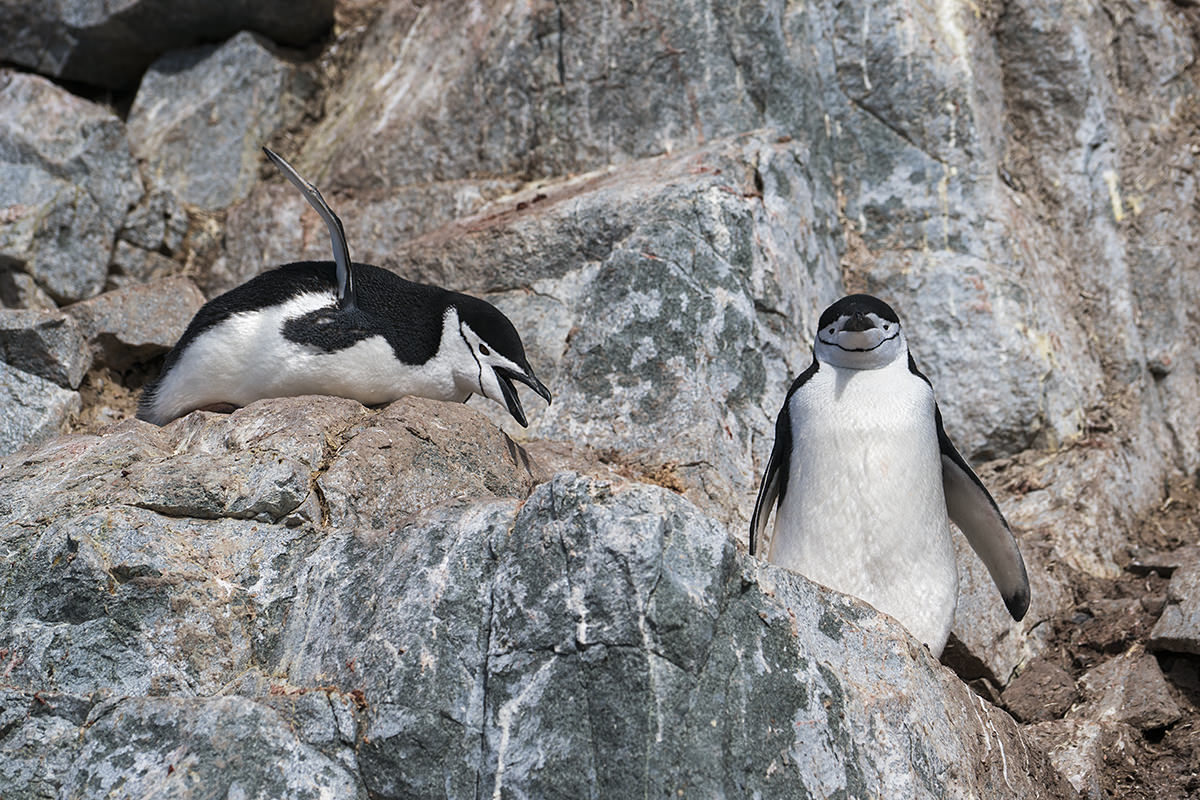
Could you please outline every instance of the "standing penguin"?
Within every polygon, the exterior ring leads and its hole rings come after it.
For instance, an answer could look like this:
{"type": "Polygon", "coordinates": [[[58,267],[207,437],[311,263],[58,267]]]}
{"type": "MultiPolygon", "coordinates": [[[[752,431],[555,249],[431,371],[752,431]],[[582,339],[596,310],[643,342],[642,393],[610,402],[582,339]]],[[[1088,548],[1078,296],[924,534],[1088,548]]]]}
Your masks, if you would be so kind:
{"type": "Polygon", "coordinates": [[[948,519],[954,521],[987,567],[1013,619],[1022,620],[1030,602],[1030,589],[1024,562],[1010,530],[994,500],[945,433],[930,381],[919,371],[910,353],[898,316],[889,305],[870,295],[856,294],[838,300],[821,314],[811,365],[792,383],[776,423],[776,438],[751,520],[750,553],[754,555],[774,505],[778,507],[768,560],[829,587],[858,597],[897,619],[939,657],[948,638],[957,601],[957,572],[948,519]]]}
{"type": "Polygon", "coordinates": [[[316,189],[279,156],[264,147],[266,153],[324,219],[330,236],[335,261],[291,263],[265,272],[203,305],[165,359],[160,377],[143,390],[137,417],[161,425],[193,410],[218,406],[243,406],[257,399],[324,393],[354,399],[371,406],[409,395],[463,402],[475,392],[505,406],[521,426],[528,424],[513,381],[524,383],[550,403],[551,393],[533,374],[515,326],[497,309],[485,301],[437,287],[410,282],[376,266],[351,262],[342,224],[316,189]]]}

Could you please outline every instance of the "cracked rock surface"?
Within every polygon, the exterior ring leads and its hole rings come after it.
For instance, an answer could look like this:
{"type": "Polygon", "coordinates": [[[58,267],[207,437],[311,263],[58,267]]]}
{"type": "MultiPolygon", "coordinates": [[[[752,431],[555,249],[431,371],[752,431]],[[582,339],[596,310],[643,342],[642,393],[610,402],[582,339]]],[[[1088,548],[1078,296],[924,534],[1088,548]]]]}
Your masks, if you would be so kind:
{"type": "Polygon", "coordinates": [[[740,554],[724,527],[679,495],[657,486],[566,471],[535,485],[529,455],[470,408],[414,399],[369,412],[350,400],[301,398],[255,404],[228,416],[197,413],[161,429],[133,420],[98,436],[73,436],[0,462],[0,655],[6,689],[0,696],[0,776],[29,796],[203,790],[257,797],[623,796],[685,792],[697,796],[830,795],[1071,797],[1071,791],[1006,714],[980,699],[891,621],[859,603],[740,554]],[[344,476],[370,471],[408,483],[385,491],[344,476]]]}
{"type": "Polygon", "coordinates": [[[630,2],[115,0],[106,3],[10,1],[0,16],[0,742],[0,794],[22,797],[141,794],[159,785],[180,796],[368,796],[1061,796],[1054,769],[1086,796],[1191,800],[1200,790],[1197,543],[1200,393],[1197,167],[1200,5],[1173,1],[645,0],[630,2]],[[1013,623],[980,561],[959,538],[959,608],[942,669],[866,607],[744,559],[747,520],[788,384],[808,363],[815,316],[840,294],[877,293],[901,312],[917,362],[934,383],[948,432],[997,498],[1019,539],[1034,589],[1028,616],[1013,623]],[[513,320],[553,405],[529,397],[529,429],[478,397],[465,407],[409,399],[375,410],[332,397],[268,400],[224,417],[198,412],[159,430],[132,420],[139,392],[199,304],[282,262],[330,257],[325,225],[259,153],[264,143],[289,158],[342,216],[353,258],[490,300],[513,320]]]}

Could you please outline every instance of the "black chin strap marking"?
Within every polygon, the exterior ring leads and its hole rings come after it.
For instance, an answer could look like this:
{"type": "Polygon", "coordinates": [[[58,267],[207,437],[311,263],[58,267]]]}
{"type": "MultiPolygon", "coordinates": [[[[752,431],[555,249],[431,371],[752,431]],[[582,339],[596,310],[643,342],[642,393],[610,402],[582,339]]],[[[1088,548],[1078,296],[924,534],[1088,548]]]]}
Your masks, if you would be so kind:
{"type": "Polygon", "coordinates": [[[875,350],[883,344],[898,337],[899,331],[892,335],[892,336],[880,341],[878,344],[869,348],[846,348],[835,342],[828,341],[818,336],[819,341],[824,344],[836,347],[846,352],[869,352],[875,350]]]}

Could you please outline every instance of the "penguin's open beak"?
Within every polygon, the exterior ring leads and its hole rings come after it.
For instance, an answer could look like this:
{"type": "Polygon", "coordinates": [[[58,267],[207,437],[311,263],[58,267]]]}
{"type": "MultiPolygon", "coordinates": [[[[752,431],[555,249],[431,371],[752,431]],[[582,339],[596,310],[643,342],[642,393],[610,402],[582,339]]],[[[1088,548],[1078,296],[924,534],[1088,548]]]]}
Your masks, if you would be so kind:
{"type": "Polygon", "coordinates": [[[532,374],[514,372],[501,367],[493,367],[509,412],[523,428],[529,426],[513,381],[518,381],[525,384],[531,388],[549,404],[551,400],[551,395],[548,389],[532,374]]]}

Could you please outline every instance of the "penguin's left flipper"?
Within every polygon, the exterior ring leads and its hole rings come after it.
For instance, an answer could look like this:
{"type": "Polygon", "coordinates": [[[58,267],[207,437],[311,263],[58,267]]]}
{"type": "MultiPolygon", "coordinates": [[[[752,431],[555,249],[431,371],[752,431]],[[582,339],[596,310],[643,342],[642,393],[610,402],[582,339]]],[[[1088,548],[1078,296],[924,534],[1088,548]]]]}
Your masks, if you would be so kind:
{"type": "Polygon", "coordinates": [[[344,310],[352,310],[356,305],[356,293],[351,272],[349,252],[343,226],[339,218],[323,198],[316,186],[302,177],[291,164],[268,148],[264,146],[262,150],[291,183],[299,189],[309,204],[322,218],[326,225],[330,237],[332,252],[337,268],[338,294],[339,306],[344,310]]]}
{"type": "Polygon", "coordinates": [[[944,491],[948,516],[963,533],[988,570],[998,588],[1012,617],[1019,621],[1024,617],[1030,602],[1030,586],[1025,565],[1012,532],[993,498],[974,472],[958,452],[944,430],[939,409],[935,414],[942,466],[944,491]]]}

